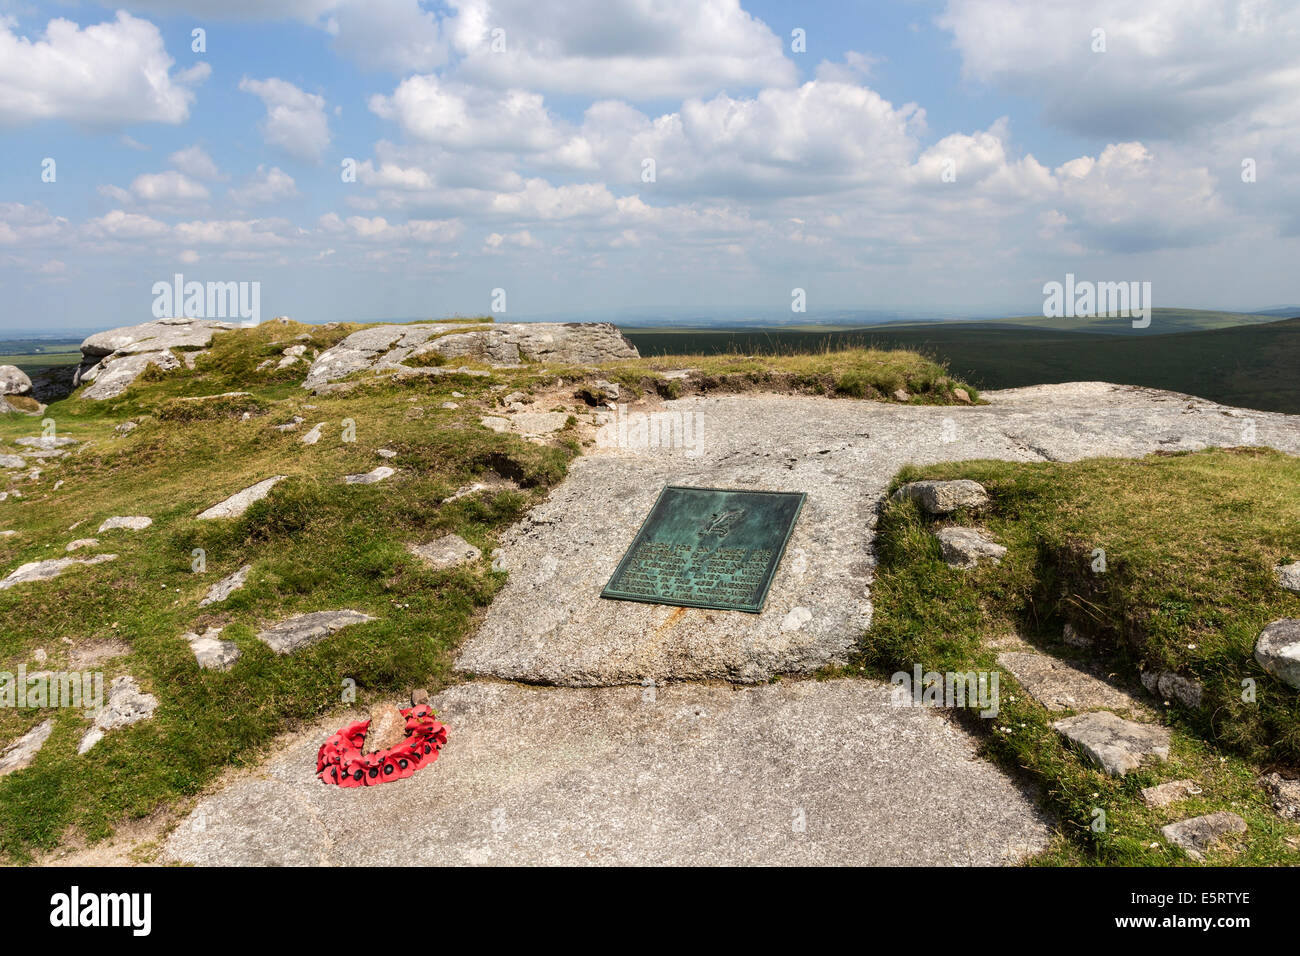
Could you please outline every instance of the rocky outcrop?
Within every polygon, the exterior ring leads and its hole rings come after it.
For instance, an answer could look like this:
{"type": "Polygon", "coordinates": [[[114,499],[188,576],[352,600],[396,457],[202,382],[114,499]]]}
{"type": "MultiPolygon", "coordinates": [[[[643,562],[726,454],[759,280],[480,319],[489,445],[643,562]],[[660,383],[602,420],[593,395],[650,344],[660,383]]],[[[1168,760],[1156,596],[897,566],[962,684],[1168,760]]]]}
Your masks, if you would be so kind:
{"type": "Polygon", "coordinates": [[[10,744],[0,755],[0,777],[28,767],[52,732],[54,724],[53,719],[47,719],[10,744]]]}
{"type": "Polygon", "coordinates": [[[233,330],[238,327],[235,323],[214,320],[181,318],[160,319],[138,325],[113,329],[90,336],[81,345],[83,360],[74,377],[74,387],[92,382],[81,394],[82,398],[93,400],[109,399],[121,395],[150,364],[167,372],[188,363],[183,361],[183,354],[207,348],[216,332],[233,330]]]}
{"type": "Polygon", "coordinates": [[[226,600],[233,593],[243,587],[251,570],[252,565],[244,565],[235,572],[219,581],[210,588],[206,596],[199,603],[200,608],[226,600]]]}
{"type": "Polygon", "coordinates": [[[512,366],[527,362],[581,364],[585,365],[640,357],[635,347],[610,323],[430,323],[413,325],[383,325],[359,330],[315,358],[302,385],[307,388],[316,388],[365,370],[403,374],[436,374],[441,372],[438,361],[468,361],[499,366],[512,366]]]}

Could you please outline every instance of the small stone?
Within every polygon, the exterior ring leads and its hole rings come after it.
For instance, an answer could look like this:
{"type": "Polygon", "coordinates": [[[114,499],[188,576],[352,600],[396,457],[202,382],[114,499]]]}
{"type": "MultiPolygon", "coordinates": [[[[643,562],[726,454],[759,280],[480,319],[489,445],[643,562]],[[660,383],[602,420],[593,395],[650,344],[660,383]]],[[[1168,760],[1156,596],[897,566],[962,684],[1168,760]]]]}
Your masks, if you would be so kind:
{"type": "Polygon", "coordinates": [[[205,607],[225,600],[233,593],[243,587],[251,570],[252,565],[245,565],[230,575],[214,584],[209,590],[206,596],[199,603],[198,607],[205,607]]]}
{"type": "Polygon", "coordinates": [[[188,632],[182,636],[189,644],[201,669],[228,671],[238,659],[241,653],[235,642],[219,640],[222,628],[210,627],[202,635],[192,632],[188,632]]]}
{"type": "Polygon", "coordinates": [[[4,454],[0,456],[0,468],[14,469],[26,467],[27,462],[23,457],[16,455],[10,455],[4,454]]]}
{"type": "Polygon", "coordinates": [[[265,643],[278,654],[287,654],[315,643],[348,626],[374,620],[371,616],[355,610],[344,610],[314,612],[296,615],[269,627],[257,634],[257,638],[265,643]]]}
{"type": "Polygon", "coordinates": [[[1293,688],[1300,689],[1300,619],[1290,618],[1271,622],[1259,635],[1254,652],[1255,659],[1268,672],[1293,688]]]}
{"type": "Polygon", "coordinates": [[[66,546],[65,551],[72,552],[83,548],[100,546],[97,538],[84,538],[82,539],[77,539],[71,542],[66,546]]]}
{"type": "Polygon", "coordinates": [[[1170,824],[1162,828],[1161,833],[1168,842],[1183,849],[1193,860],[1200,862],[1204,860],[1204,855],[1213,845],[1230,836],[1247,833],[1247,825],[1239,815],[1226,810],[1170,824]]]}
{"type": "Polygon", "coordinates": [[[1120,777],[1138,768],[1145,759],[1153,757],[1163,761],[1168,759],[1171,733],[1168,728],[1125,720],[1107,711],[1098,711],[1074,716],[1054,723],[1053,728],[1068,740],[1080,747],[1084,753],[1110,775],[1120,777]]]}
{"type": "Polygon", "coordinates": [[[33,658],[38,665],[44,665],[48,659],[48,653],[42,648],[36,648],[33,654],[33,658]]]}
{"type": "Polygon", "coordinates": [[[616,383],[605,380],[595,380],[594,387],[605,400],[615,402],[620,398],[621,392],[620,386],[616,383]]]}
{"type": "Polygon", "coordinates": [[[440,404],[439,408],[446,410],[455,410],[459,408],[459,405],[455,402],[447,401],[440,404]]]}
{"type": "Polygon", "coordinates": [[[522,391],[514,391],[505,396],[502,400],[503,404],[510,405],[516,403],[522,403],[527,397],[522,391]]]}
{"type": "Polygon", "coordinates": [[[984,507],[989,501],[987,493],[982,485],[972,480],[962,479],[949,481],[926,480],[907,483],[895,491],[893,496],[895,500],[911,499],[918,502],[924,511],[933,515],[946,515],[961,509],[975,510],[984,507]]]}
{"type": "Polygon", "coordinates": [[[115,426],[114,430],[117,435],[123,436],[127,435],[139,427],[137,422],[132,421],[127,421],[115,426]]]}
{"type": "Polygon", "coordinates": [[[100,526],[97,533],[102,533],[109,530],[121,529],[137,531],[147,528],[153,523],[153,519],[146,516],[115,516],[105,520],[100,526]]]}
{"type": "Polygon", "coordinates": [[[911,396],[909,394],[905,389],[899,388],[892,393],[894,399],[901,403],[905,403],[909,401],[911,396]]]}
{"type": "Polygon", "coordinates": [[[1300,779],[1288,779],[1275,772],[1260,778],[1259,782],[1272,801],[1273,809],[1283,818],[1294,821],[1300,821],[1300,779]]]}
{"type": "Polygon", "coordinates": [[[1164,807],[1176,802],[1183,801],[1201,793],[1201,791],[1192,780],[1184,779],[1165,783],[1142,789],[1140,793],[1142,799],[1147,806],[1154,808],[1164,807]]]}
{"type": "Polygon", "coordinates": [[[320,440],[323,427],[327,423],[321,422],[316,425],[301,437],[300,441],[304,444],[309,445],[314,445],[320,440]]]}
{"type": "Polygon", "coordinates": [[[377,453],[381,458],[390,459],[397,457],[398,452],[394,450],[383,448],[377,449],[377,453]]]}
{"type": "Polygon", "coordinates": [[[0,755],[0,777],[28,767],[52,732],[54,724],[53,719],[47,719],[33,728],[9,745],[0,755]]]}
{"type": "Polygon", "coordinates": [[[986,560],[998,565],[1008,549],[993,541],[980,531],[972,528],[956,528],[950,527],[937,530],[934,535],[939,541],[943,559],[948,566],[955,569],[973,569],[986,560]]]}
{"type": "Polygon", "coordinates": [[[506,418],[498,416],[485,416],[480,419],[480,423],[485,427],[499,433],[504,433],[510,431],[510,420],[506,418]]]}
{"type": "Polygon", "coordinates": [[[1145,671],[1140,674],[1140,679],[1144,687],[1153,695],[1165,699],[1177,699],[1181,704],[1189,709],[1198,709],[1201,705],[1204,689],[1201,683],[1171,671],[1145,671]]]}
{"type": "Polygon", "coordinates": [[[433,568],[443,569],[475,561],[481,557],[481,550],[467,542],[457,534],[448,534],[426,544],[408,546],[411,553],[433,568]]]}
{"type": "Polygon", "coordinates": [[[110,688],[107,703],[96,712],[93,726],[83,737],[78,750],[78,754],[84,754],[100,740],[106,732],[150,718],[158,706],[158,699],[150,694],[142,693],[136,680],[128,675],[115,678],[110,688]]]}
{"type": "Polygon", "coordinates": [[[411,694],[411,700],[412,706],[417,706],[428,705],[430,701],[430,696],[428,690],[423,688],[415,688],[411,694]]]}
{"type": "Polygon", "coordinates": [[[954,398],[958,401],[965,404],[971,404],[971,399],[969,394],[964,388],[955,388],[953,391],[954,398]]]}
{"type": "Polygon", "coordinates": [[[295,415],[286,423],[274,426],[275,430],[283,432],[288,432],[296,430],[305,420],[300,416],[295,415]]]}
{"type": "Polygon", "coordinates": [[[208,520],[238,517],[245,513],[252,504],[266,497],[274,486],[287,476],[277,475],[262,481],[241,491],[197,515],[198,520],[208,520]]]}
{"type": "Polygon", "coordinates": [[[363,754],[369,754],[389,749],[398,745],[406,738],[405,719],[398,708],[391,704],[382,704],[371,708],[370,721],[362,749],[363,754]]]}
{"type": "Polygon", "coordinates": [[[1282,565],[1275,568],[1275,573],[1281,587],[1300,594],[1300,560],[1286,565],[1282,565]]]}
{"type": "Polygon", "coordinates": [[[348,475],[343,478],[344,482],[350,484],[372,484],[380,482],[396,474],[397,469],[387,466],[380,466],[367,473],[348,475]]]}

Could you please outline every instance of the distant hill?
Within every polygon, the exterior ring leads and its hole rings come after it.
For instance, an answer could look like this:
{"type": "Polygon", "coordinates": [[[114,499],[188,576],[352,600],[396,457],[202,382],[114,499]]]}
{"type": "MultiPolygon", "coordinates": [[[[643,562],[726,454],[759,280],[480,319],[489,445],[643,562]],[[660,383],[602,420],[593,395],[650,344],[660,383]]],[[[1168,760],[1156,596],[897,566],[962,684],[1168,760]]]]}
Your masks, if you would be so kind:
{"type": "Polygon", "coordinates": [[[957,322],[835,330],[737,329],[706,331],[624,329],[626,336],[646,355],[716,353],[807,352],[852,345],[915,349],[946,363],[954,374],[985,390],[1074,381],[1103,381],[1145,386],[1192,394],[1229,405],[1300,414],[1300,318],[1205,330],[1167,333],[1163,335],[1082,334],[1012,322],[969,323],[957,322]]]}
{"type": "MultiPolygon", "coordinates": [[[[1174,308],[1154,308],[1152,312],[1150,324],[1147,328],[1134,328],[1130,317],[1046,318],[1040,315],[1019,316],[989,321],[951,322],[943,324],[975,325],[996,327],[1009,325],[1056,331],[1133,336],[1164,335],[1269,323],[1281,318],[1300,316],[1300,311],[1248,313],[1174,308]]],[[[908,328],[916,328],[920,323],[909,323],[908,328]]]]}

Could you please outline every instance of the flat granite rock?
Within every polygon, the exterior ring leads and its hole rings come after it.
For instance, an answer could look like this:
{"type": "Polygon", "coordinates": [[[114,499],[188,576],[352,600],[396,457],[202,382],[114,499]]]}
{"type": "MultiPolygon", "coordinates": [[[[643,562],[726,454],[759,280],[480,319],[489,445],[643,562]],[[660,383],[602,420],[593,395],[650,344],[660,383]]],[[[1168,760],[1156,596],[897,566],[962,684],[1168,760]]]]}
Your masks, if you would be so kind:
{"type": "Polygon", "coordinates": [[[251,486],[208,508],[196,517],[200,520],[207,520],[231,518],[243,515],[252,504],[266,497],[274,486],[287,476],[273,476],[251,486]]]}
{"type": "Polygon", "coordinates": [[[447,534],[426,544],[408,546],[408,550],[426,564],[437,569],[443,569],[478,560],[481,556],[481,550],[467,542],[457,534],[447,534]]]}
{"type": "Polygon", "coordinates": [[[212,627],[200,634],[188,632],[182,636],[189,644],[198,664],[201,669],[209,670],[228,671],[241,656],[240,648],[232,641],[220,641],[221,627],[212,627]]]}
{"type": "Polygon", "coordinates": [[[89,566],[117,559],[117,554],[104,554],[84,559],[64,558],[50,559],[24,564],[13,571],[0,581],[0,590],[6,590],[19,584],[49,580],[59,576],[76,565],[89,566]]]}
{"type": "Polygon", "coordinates": [[[1125,720],[1107,711],[1097,711],[1078,715],[1055,722],[1053,726],[1061,735],[1077,746],[1095,763],[1110,775],[1120,777],[1139,768],[1145,759],[1168,760],[1171,732],[1168,728],[1151,724],[1143,724],[1125,720]]]}
{"type": "Polygon", "coordinates": [[[243,587],[251,570],[252,565],[244,565],[236,571],[214,584],[209,590],[205,597],[200,601],[198,606],[202,608],[226,600],[229,596],[243,587]]]}
{"type": "Polygon", "coordinates": [[[960,509],[978,509],[987,505],[989,500],[987,493],[982,485],[972,480],[959,479],[946,481],[930,480],[910,482],[900,487],[894,494],[895,499],[916,501],[930,515],[948,515],[960,509]]]}
{"type": "Polygon", "coordinates": [[[55,722],[51,719],[47,719],[30,730],[6,747],[0,755],[0,777],[4,776],[25,768],[31,763],[52,732],[55,722]]]}
{"type": "Polygon", "coordinates": [[[314,612],[296,615],[269,627],[257,634],[257,638],[265,643],[278,654],[287,654],[320,641],[347,626],[373,620],[375,618],[358,611],[343,608],[343,610],[314,612]]]}
{"type": "Polygon", "coordinates": [[[1162,828],[1161,833],[1167,841],[1183,849],[1189,857],[1199,862],[1204,861],[1204,856],[1214,845],[1227,838],[1247,833],[1247,824],[1239,815],[1225,810],[1166,825],[1162,828]]]}
{"type": "Polygon", "coordinates": [[[1164,807],[1176,802],[1184,801],[1202,792],[1191,779],[1184,779],[1169,782],[1145,788],[1140,791],[1140,795],[1144,803],[1149,807],[1158,808],[1164,807]]]}
{"type": "Polygon", "coordinates": [[[998,663],[1009,671],[1032,697],[1050,711],[1108,709],[1141,709],[1141,704],[1126,692],[1065,661],[1047,655],[1025,651],[1009,651],[998,655],[998,663]]]}
{"type": "MultiPolygon", "coordinates": [[[[891,479],[903,465],[983,458],[1032,461],[1142,455],[1194,441],[1204,445],[1239,445],[1241,423],[1234,409],[1171,393],[1096,382],[986,393],[989,404],[962,408],[865,402],[785,395],[694,396],[656,406],[653,418],[628,416],[607,426],[550,496],[503,536],[499,563],[510,575],[456,661],[462,671],[508,679],[573,686],[709,679],[760,682],[780,673],[806,673],[843,659],[870,625],[875,517],[891,479]],[[807,493],[807,501],[772,585],[765,609],[758,615],[606,600],[599,595],[665,484],[807,493]]],[[[1252,411],[1258,443],[1300,453],[1300,433],[1294,416],[1252,411]]]]}
{"type": "Polygon", "coordinates": [[[791,682],[744,689],[696,685],[578,690],[477,682],[448,688],[431,702],[450,734],[440,759],[408,779],[378,787],[346,791],[315,780],[316,750],[324,739],[357,716],[336,716],[304,734],[263,767],[204,799],[170,836],[163,852],[167,860],[204,865],[947,865],[1009,865],[1047,847],[1052,831],[1029,797],[1001,772],[978,757],[974,740],[930,710],[892,708],[888,686],[875,681],[837,680],[822,682],[791,682]]]}
{"type": "Polygon", "coordinates": [[[1300,560],[1286,565],[1281,565],[1275,568],[1275,574],[1280,586],[1293,592],[1300,593],[1300,560]]]}
{"type": "Polygon", "coordinates": [[[110,686],[107,700],[94,716],[92,726],[83,736],[78,748],[78,754],[84,754],[97,744],[107,732],[151,718],[158,705],[156,696],[142,692],[135,678],[125,675],[115,678],[110,686]]]}

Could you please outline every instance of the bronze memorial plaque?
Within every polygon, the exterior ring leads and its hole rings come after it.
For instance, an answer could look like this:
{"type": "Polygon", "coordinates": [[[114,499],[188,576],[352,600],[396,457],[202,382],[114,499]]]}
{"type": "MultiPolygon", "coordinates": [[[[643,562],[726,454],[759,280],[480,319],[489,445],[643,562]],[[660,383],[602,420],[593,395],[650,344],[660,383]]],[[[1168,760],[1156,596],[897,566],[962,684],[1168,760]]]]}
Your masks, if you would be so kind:
{"type": "Polygon", "coordinates": [[[731,490],[669,486],[665,487],[601,595],[606,598],[682,606],[760,612],[806,496],[802,493],[731,490]]]}

